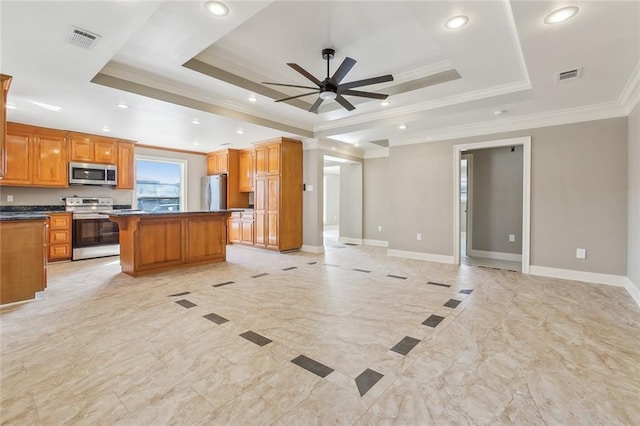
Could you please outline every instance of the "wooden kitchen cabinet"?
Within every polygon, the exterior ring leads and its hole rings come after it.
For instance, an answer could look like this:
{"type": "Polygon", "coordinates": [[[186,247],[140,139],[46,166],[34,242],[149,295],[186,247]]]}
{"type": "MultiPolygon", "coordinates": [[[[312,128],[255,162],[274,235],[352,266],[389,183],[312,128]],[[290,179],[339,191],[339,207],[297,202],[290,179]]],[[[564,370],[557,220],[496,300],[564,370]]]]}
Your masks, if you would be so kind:
{"type": "Polygon", "coordinates": [[[298,249],[302,246],[302,145],[300,141],[286,138],[281,138],[256,144],[255,210],[254,231],[254,246],[282,251],[298,249]]]}
{"type": "Polygon", "coordinates": [[[228,227],[229,231],[228,238],[228,242],[232,243],[250,245],[254,245],[254,224],[253,211],[249,210],[232,212],[228,222],[228,227]]]}
{"type": "Polygon", "coordinates": [[[207,174],[210,175],[223,173],[227,174],[227,208],[247,208],[249,201],[249,194],[245,192],[240,192],[239,187],[239,155],[240,151],[236,149],[226,149],[213,152],[207,154],[207,174]]]}
{"type": "Polygon", "coordinates": [[[207,154],[207,174],[210,175],[216,174],[229,173],[229,151],[233,152],[237,150],[224,149],[207,154]]]}
{"type": "Polygon", "coordinates": [[[6,126],[7,122],[6,104],[10,85],[12,80],[12,77],[8,75],[0,74],[0,179],[2,179],[6,172],[6,168],[5,143],[7,134],[7,130],[6,126]]]}
{"type": "Polygon", "coordinates": [[[69,160],[73,162],[109,164],[116,164],[117,154],[117,140],[112,138],[73,132],[69,132],[70,146],[70,153],[69,160]]]}
{"type": "Polygon", "coordinates": [[[14,123],[8,123],[5,151],[6,159],[6,172],[4,179],[0,181],[0,185],[17,186],[56,187],[61,188],[68,187],[67,145],[65,131],[50,129],[14,123]]]}
{"type": "Polygon", "coordinates": [[[122,141],[118,141],[117,146],[117,184],[116,189],[134,189],[135,179],[134,145],[134,142],[122,141]]]}
{"type": "Polygon", "coordinates": [[[252,149],[245,149],[240,151],[239,156],[239,192],[254,192],[255,164],[255,149],[251,148],[252,149]]]}
{"type": "Polygon", "coordinates": [[[48,222],[49,226],[48,237],[48,260],[51,261],[70,260],[72,256],[72,214],[65,212],[48,213],[49,218],[48,222]]]}

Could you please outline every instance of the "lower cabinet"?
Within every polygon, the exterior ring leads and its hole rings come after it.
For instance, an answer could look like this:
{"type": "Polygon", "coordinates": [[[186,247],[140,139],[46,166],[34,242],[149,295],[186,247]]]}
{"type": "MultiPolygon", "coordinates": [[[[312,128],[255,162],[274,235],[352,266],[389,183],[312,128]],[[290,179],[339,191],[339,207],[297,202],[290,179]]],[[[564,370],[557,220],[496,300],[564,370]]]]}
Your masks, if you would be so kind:
{"type": "Polygon", "coordinates": [[[65,213],[49,213],[48,250],[48,261],[52,262],[71,259],[72,253],[72,214],[64,212],[65,213]]]}
{"type": "Polygon", "coordinates": [[[250,245],[254,245],[254,216],[253,211],[248,210],[241,212],[232,212],[229,222],[229,227],[228,242],[232,243],[250,245]]]}

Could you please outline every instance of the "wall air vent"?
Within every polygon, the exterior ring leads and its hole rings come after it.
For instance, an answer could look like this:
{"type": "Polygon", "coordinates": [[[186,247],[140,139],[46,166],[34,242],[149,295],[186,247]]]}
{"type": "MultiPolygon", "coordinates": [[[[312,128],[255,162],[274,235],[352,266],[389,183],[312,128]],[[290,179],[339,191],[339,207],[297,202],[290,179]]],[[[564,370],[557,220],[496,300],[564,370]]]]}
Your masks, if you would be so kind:
{"type": "Polygon", "coordinates": [[[102,37],[99,35],[80,28],[75,27],[71,27],[71,34],[69,35],[68,42],[71,44],[87,49],[92,49],[97,42],[102,37]]]}
{"type": "Polygon", "coordinates": [[[576,79],[581,77],[582,68],[575,68],[565,71],[556,73],[556,82],[558,83],[562,83],[567,81],[576,79]]]}

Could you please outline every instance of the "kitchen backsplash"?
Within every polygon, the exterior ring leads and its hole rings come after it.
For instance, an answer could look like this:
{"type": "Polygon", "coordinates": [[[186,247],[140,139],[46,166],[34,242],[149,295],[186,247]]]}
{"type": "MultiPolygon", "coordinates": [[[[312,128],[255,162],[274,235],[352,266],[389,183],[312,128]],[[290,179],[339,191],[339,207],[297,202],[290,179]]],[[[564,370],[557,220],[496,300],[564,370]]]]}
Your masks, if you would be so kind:
{"type": "Polygon", "coordinates": [[[73,196],[86,197],[111,197],[116,205],[133,205],[133,190],[117,190],[106,187],[96,186],[80,186],[82,185],[65,188],[44,188],[22,187],[0,187],[0,206],[38,205],[62,206],[63,202],[60,201],[60,197],[69,197],[73,196]],[[13,202],[7,202],[7,196],[13,196],[13,202]]]}

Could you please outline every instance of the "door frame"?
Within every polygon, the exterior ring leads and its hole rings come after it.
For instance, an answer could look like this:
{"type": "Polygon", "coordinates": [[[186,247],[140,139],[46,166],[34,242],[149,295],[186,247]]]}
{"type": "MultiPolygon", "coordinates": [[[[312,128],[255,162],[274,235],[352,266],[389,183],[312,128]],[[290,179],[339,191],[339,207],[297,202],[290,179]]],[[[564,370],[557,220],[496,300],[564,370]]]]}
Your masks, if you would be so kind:
{"type": "Polygon", "coordinates": [[[463,144],[458,144],[453,146],[453,168],[454,172],[453,187],[453,195],[454,213],[453,224],[454,264],[460,264],[460,168],[460,164],[462,152],[470,150],[508,146],[523,145],[523,177],[522,236],[522,273],[529,274],[530,260],[530,227],[531,185],[531,136],[521,137],[463,144]]]}

